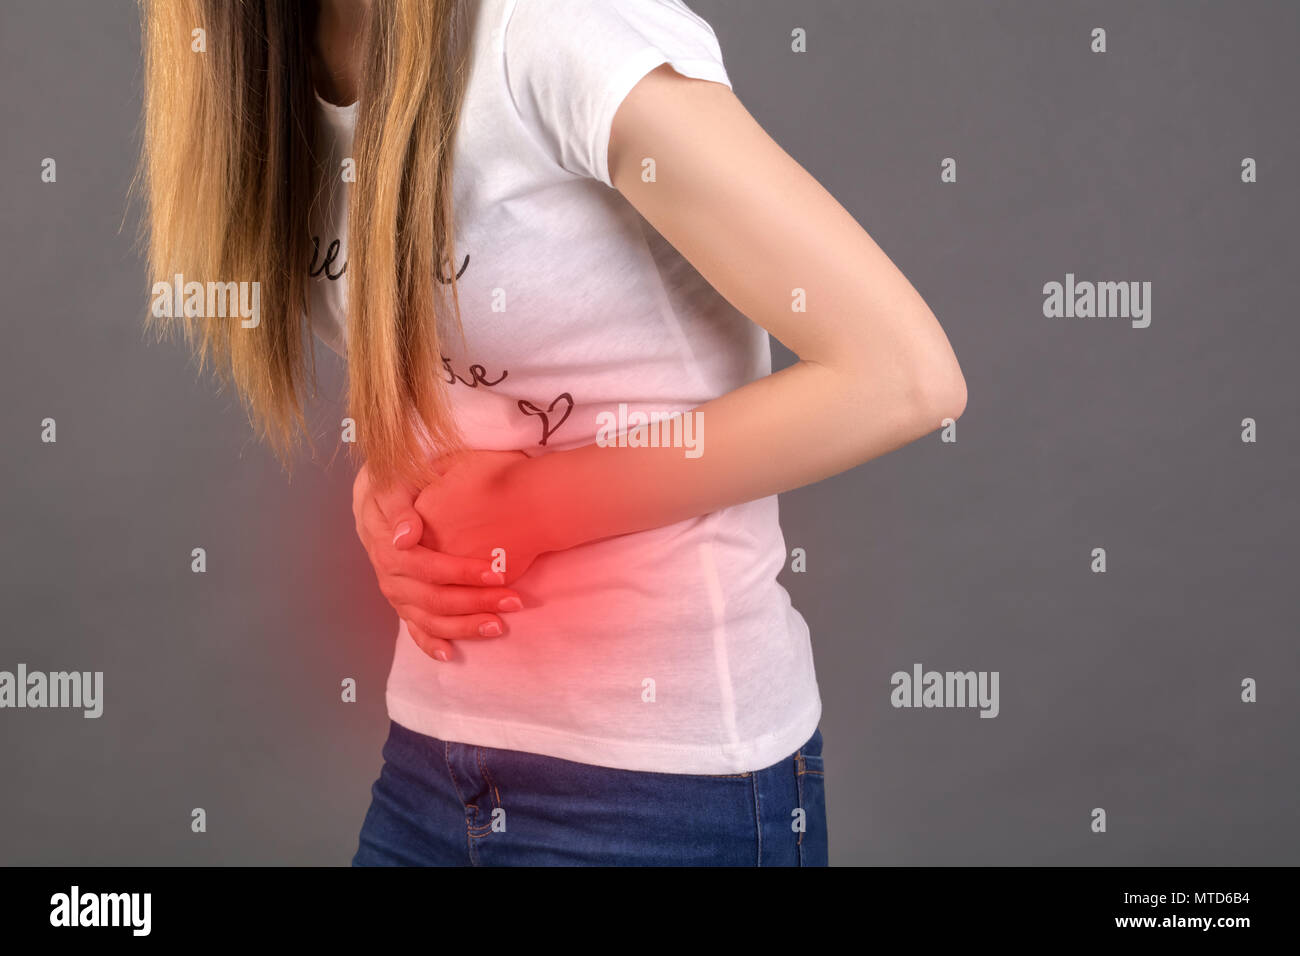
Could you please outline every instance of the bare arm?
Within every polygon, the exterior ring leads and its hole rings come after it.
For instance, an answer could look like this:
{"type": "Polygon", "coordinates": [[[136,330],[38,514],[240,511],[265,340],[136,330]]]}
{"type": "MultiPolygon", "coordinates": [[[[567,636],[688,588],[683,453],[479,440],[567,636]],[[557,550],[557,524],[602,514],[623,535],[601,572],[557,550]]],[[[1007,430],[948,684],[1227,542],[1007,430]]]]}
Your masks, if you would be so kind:
{"type": "Polygon", "coordinates": [[[533,458],[499,458],[454,468],[427,489],[418,502],[431,534],[431,545],[452,554],[483,555],[499,545],[523,561],[513,562],[511,580],[540,552],[565,549],[600,538],[658,527],[821,480],[916,440],[964,411],[967,391],[957,360],[936,318],[907,280],[848,212],[766,134],[726,86],[681,76],[665,65],[640,80],[615,116],[609,149],[612,182],[629,201],[731,303],[798,354],[798,363],[700,406],[705,430],[704,453],[692,459],[680,448],[584,447],[533,458]],[[655,160],[655,182],[641,180],[642,160],[655,160]],[[796,289],[805,290],[806,312],[792,309],[796,289]]]}
{"type": "Polygon", "coordinates": [[[798,355],[798,363],[700,406],[705,424],[705,454],[688,459],[679,448],[582,447],[529,461],[524,492],[549,503],[542,550],[568,547],[597,538],[659,526],[824,479],[911,442],[964,412],[965,382],[943,330],[915,289],[849,213],[765,132],[726,86],[682,77],[666,65],[647,75],[626,98],[613,121],[609,161],[614,186],[736,307],[798,355]],[[642,181],[642,160],[655,161],[656,182],[642,181]],[[806,312],[792,309],[795,288],[806,294],[806,312]]]}

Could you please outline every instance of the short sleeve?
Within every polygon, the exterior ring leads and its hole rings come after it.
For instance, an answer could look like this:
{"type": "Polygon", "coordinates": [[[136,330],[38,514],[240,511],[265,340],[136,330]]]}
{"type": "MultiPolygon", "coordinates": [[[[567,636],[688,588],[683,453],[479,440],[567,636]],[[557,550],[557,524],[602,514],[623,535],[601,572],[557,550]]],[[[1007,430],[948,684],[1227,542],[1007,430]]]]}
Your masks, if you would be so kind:
{"type": "Polygon", "coordinates": [[[608,143],[615,112],[638,81],[656,67],[667,62],[681,75],[731,85],[716,36],[709,24],[679,0],[513,0],[513,9],[508,13],[503,42],[507,84],[518,111],[559,165],[576,175],[593,178],[612,188],[608,164],[608,143]]]}

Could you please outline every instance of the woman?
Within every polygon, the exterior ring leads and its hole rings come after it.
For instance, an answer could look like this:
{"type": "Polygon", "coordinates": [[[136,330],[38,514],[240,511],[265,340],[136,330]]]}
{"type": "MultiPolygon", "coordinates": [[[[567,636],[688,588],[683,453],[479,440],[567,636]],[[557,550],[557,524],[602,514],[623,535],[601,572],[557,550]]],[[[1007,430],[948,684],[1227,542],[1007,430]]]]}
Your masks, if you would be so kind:
{"type": "Polygon", "coordinates": [[[826,478],[913,441],[964,411],[965,383],[943,331],[919,295],[851,216],[759,127],[734,95],[713,30],[679,0],[245,0],[145,0],[148,56],[145,159],[153,275],[261,283],[257,323],[186,315],[194,345],[236,384],[260,430],[285,457],[300,429],[306,324],[349,361],[349,420],[344,433],[365,459],[353,490],[358,532],[401,624],[386,696],[392,725],[354,864],[825,864],[827,851],[818,696],[807,627],[775,579],[786,558],[775,494],[826,478]],[[770,373],[769,332],[799,356],[793,367],[770,373]]]}

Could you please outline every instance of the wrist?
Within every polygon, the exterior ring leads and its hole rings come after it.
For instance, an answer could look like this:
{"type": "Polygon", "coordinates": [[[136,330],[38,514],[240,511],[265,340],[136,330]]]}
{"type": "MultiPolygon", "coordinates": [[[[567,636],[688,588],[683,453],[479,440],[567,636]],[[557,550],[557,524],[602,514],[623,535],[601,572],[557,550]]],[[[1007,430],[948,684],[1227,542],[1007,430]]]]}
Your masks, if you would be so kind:
{"type": "Polygon", "coordinates": [[[564,550],[579,542],[570,540],[570,523],[562,519],[566,512],[562,487],[552,480],[555,469],[553,459],[564,453],[556,452],[542,456],[521,458],[507,469],[503,475],[504,497],[509,520],[520,547],[533,554],[564,550]]]}

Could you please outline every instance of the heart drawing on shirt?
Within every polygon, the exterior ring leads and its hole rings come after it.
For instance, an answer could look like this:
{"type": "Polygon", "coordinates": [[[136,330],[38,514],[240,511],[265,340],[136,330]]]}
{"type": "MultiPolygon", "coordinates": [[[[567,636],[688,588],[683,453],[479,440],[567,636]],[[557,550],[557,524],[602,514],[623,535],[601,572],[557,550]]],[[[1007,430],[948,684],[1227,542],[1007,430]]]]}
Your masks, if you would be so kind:
{"type": "Polygon", "coordinates": [[[525,400],[518,400],[518,406],[525,415],[537,415],[542,421],[542,437],[539,444],[545,446],[550,436],[568,419],[573,408],[574,402],[572,396],[566,392],[555,398],[544,411],[532,402],[525,400]],[[551,416],[556,412],[557,406],[562,407],[564,413],[552,424],[551,416]]]}

